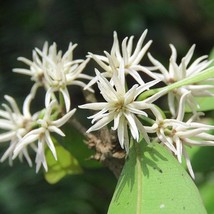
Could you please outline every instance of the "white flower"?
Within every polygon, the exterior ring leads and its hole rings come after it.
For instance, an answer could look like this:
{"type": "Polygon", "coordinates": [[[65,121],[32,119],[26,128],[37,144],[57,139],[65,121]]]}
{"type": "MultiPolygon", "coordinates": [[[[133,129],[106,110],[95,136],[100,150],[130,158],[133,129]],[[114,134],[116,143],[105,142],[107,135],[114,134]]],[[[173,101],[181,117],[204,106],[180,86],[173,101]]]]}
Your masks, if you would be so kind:
{"type": "MultiPolygon", "coordinates": [[[[130,74],[140,85],[145,83],[144,82],[139,75],[138,71],[141,71],[148,74],[153,77],[156,78],[148,68],[139,64],[142,59],[150,46],[152,42],[151,40],[149,41],[142,47],[145,38],[147,33],[146,29],[141,36],[138,42],[134,51],[133,50],[133,41],[134,37],[132,35],[130,38],[126,37],[122,42],[121,49],[120,47],[118,39],[117,34],[115,31],[113,35],[114,39],[113,44],[110,54],[104,50],[105,56],[89,53],[89,56],[95,60],[104,70],[106,72],[103,72],[104,77],[108,78],[112,77],[114,72],[118,70],[123,65],[125,74],[130,74]]],[[[86,88],[94,84],[97,80],[97,76],[95,76],[95,78],[90,81],[86,88]]]]}
{"type": "Polygon", "coordinates": [[[21,69],[19,68],[13,69],[13,71],[31,76],[31,79],[37,83],[37,84],[42,85],[46,88],[47,92],[45,101],[47,106],[51,100],[54,96],[54,92],[58,91],[62,93],[64,100],[67,113],[70,108],[70,98],[67,87],[69,85],[78,85],[82,87],[86,87],[86,84],[78,79],[86,79],[90,81],[91,77],[85,74],[82,74],[82,72],[89,60],[90,59],[84,60],[80,59],[74,60],[73,57],[73,51],[77,45],[70,43],[67,51],[62,56],[62,51],[57,51],[56,43],[53,43],[48,49],[48,43],[46,42],[43,47],[42,51],[37,48],[33,51],[33,62],[23,57],[19,57],[18,59],[26,64],[31,67],[28,69],[21,69]]]}
{"type": "Polygon", "coordinates": [[[214,136],[208,133],[209,130],[213,130],[214,126],[209,125],[197,122],[195,122],[195,119],[198,118],[198,115],[194,115],[184,123],[184,116],[185,100],[188,96],[189,91],[188,93],[182,95],[179,105],[178,115],[176,119],[163,119],[163,118],[159,111],[153,112],[156,116],[156,121],[152,127],[145,127],[146,131],[152,133],[156,133],[159,140],[171,151],[176,155],[179,162],[182,163],[182,154],[186,161],[187,167],[192,178],[194,178],[194,174],[189,157],[186,150],[186,146],[214,146],[214,136]]]}
{"type": "MultiPolygon", "coordinates": [[[[1,132],[0,137],[0,143],[10,141],[10,144],[8,148],[4,154],[1,159],[1,162],[8,158],[9,160],[9,164],[12,165],[12,156],[15,148],[20,139],[22,139],[23,136],[30,131],[33,125],[33,121],[38,117],[35,113],[32,117],[29,110],[30,106],[30,103],[34,95],[33,94],[29,94],[25,100],[23,106],[23,113],[21,113],[17,105],[15,100],[11,97],[6,95],[5,98],[9,104],[9,105],[5,104],[1,105],[3,106],[5,110],[0,110],[0,129],[4,130],[5,132],[1,132]]],[[[24,156],[30,166],[32,166],[32,163],[28,153],[27,148],[25,148],[19,153],[19,157],[22,161],[22,157],[24,156]]]]}
{"type": "Polygon", "coordinates": [[[57,160],[57,156],[54,144],[51,138],[51,134],[49,133],[56,133],[64,137],[64,133],[58,128],[60,127],[67,122],[74,113],[76,109],[74,109],[65,114],[63,117],[56,120],[52,120],[52,115],[51,115],[53,110],[56,105],[56,101],[53,100],[49,105],[50,106],[46,106],[45,114],[43,118],[38,120],[39,127],[27,133],[18,143],[14,151],[13,160],[21,152],[30,144],[34,144],[36,140],[37,142],[38,140],[38,145],[36,149],[36,172],[38,172],[42,164],[45,170],[47,171],[48,169],[45,157],[45,155],[44,151],[46,146],[48,146],[52,153],[55,159],[57,160]]]}
{"type": "MultiPolygon", "coordinates": [[[[100,73],[96,70],[97,77],[98,81],[97,83],[101,93],[106,102],[101,102],[85,104],[79,107],[82,108],[95,110],[99,110],[99,112],[88,118],[92,119],[92,123],[95,123],[87,132],[95,131],[103,127],[112,121],[114,122],[112,129],[117,130],[118,138],[120,144],[122,148],[126,147],[125,148],[128,153],[129,145],[128,126],[132,136],[138,142],[140,138],[140,132],[148,143],[149,139],[143,125],[141,123],[137,117],[139,115],[148,116],[144,110],[145,109],[149,109],[153,107],[153,105],[146,101],[148,100],[140,101],[135,101],[138,95],[144,91],[150,89],[148,88],[154,85],[159,81],[155,80],[140,86],[136,84],[130,90],[126,91],[125,80],[125,75],[124,70],[120,68],[120,70],[113,75],[111,83],[100,73]]],[[[157,99],[153,96],[153,100],[157,99]]]]}
{"type": "MultiPolygon", "coordinates": [[[[151,54],[148,54],[150,61],[159,69],[161,73],[157,73],[153,72],[153,74],[167,85],[171,84],[184,79],[188,77],[192,77],[197,74],[204,71],[210,64],[212,62],[207,60],[207,56],[202,56],[197,59],[190,65],[189,64],[194,52],[195,45],[192,46],[186,55],[186,56],[181,59],[181,63],[177,65],[177,52],[174,46],[170,45],[171,50],[172,52],[169,63],[169,69],[167,69],[157,60],[152,57],[151,54]]],[[[199,107],[195,99],[196,96],[214,96],[209,90],[214,88],[214,86],[204,81],[196,84],[186,85],[176,89],[168,93],[168,103],[171,113],[175,118],[177,113],[177,107],[181,96],[187,92],[192,92],[187,95],[186,101],[190,108],[196,113],[196,107],[199,107]]]]}

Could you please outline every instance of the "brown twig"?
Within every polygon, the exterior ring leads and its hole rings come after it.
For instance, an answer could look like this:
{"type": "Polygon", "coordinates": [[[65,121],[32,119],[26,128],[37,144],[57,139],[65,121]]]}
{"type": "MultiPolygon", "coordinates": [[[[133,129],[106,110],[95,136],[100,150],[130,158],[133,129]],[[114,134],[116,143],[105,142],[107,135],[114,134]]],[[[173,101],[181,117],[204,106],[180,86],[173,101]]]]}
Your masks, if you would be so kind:
{"type": "Polygon", "coordinates": [[[95,150],[95,154],[89,158],[102,162],[100,163],[102,163],[112,171],[116,177],[117,178],[119,178],[122,169],[124,164],[125,157],[125,153],[120,147],[116,137],[115,138],[115,133],[108,131],[110,130],[106,127],[102,128],[97,134],[86,133],[86,129],[74,116],[72,120],[70,120],[70,124],[75,128],[86,138],[85,142],[88,146],[90,149],[94,149],[95,150]]]}

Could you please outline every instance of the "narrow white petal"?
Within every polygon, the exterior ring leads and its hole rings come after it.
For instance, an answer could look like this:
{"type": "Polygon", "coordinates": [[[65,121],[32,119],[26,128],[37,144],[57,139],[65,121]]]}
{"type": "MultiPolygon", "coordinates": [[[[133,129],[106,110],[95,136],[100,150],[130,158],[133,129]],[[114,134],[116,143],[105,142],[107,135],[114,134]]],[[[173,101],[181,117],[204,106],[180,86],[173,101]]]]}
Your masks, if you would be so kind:
{"type": "Polygon", "coordinates": [[[75,112],[77,110],[75,109],[72,110],[64,115],[63,117],[58,119],[58,120],[53,121],[52,124],[58,127],[60,127],[66,123],[72,116],[75,112]]]}
{"type": "Polygon", "coordinates": [[[195,137],[199,137],[203,139],[204,140],[206,140],[213,141],[214,144],[214,136],[213,134],[209,134],[209,133],[204,132],[199,134],[195,137]]]}
{"type": "Polygon", "coordinates": [[[45,132],[45,139],[47,144],[53,155],[55,159],[56,160],[57,160],[57,156],[54,144],[49,133],[50,132],[45,132]]]}
{"type": "Polygon", "coordinates": [[[7,119],[10,119],[10,116],[8,112],[6,111],[0,110],[0,117],[7,119]]]}
{"type": "Polygon", "coordinates": [[[26,146],[25,148],[22,149],[22,152],[24,156],[27,161],[29,166],[32,167],[32,162],[27,150],[26,146]]]}
{"type": "Polygon", "coordinates": [[[123,40],[122,45],[122,51],[124,63],[126,65],[129,63],[128,60],[127,43],[128,37],[127,37],[123,40]]]}
{"type": "Polygon", "coordinates": [[[38,147],[36,157],[36,161],[35,159],[36,165],[36,172],[37,174],[41,166],[42,163],[43,165],[43,166],[46,172],[48,171],[48,169],[45,157],[44,150],[44,146],[43,142],[39,141],[38,143],[38,147]]]}
{"type": "Polygon", "coordinates": [[[13,73],[14,72],[26,75],[31,76],[32,76],[32,74],[31,70],[18,68],[14,68],[16,69],[13,69],[13,73]]]}
{"type": "Polygon", "coordinates": [[[133,114],[132,114],[128,112],[123,114],[125,115],[125,116],[128,122],[130,129],[132,135],[135,140],[137,141],[139,140],[139,136],[138,129],[136,125],[135,120],[133,114]]]}
{"type": "Polygon", "coordinates": [[[122,113],[121,112],[117,114],[114,118],[114,125],[112,129],[114,130],[118,129],[119,123],[120,125],[120,120],[122,119],[120,119],[122,115],[122,113]]]}
{"type": "Polygon", "coordinates": [[[148,116],[146,112],[143,111],[138,109],[137,107],[138,106],[134,104],[136,103],[132,103],[132,104],[127,105],[127,108],[129,112],[139,115],[142,115],[147,117],[148,116]]]}
{"type": "Polygon", "coordinates": [[[208,129],[200,128],[196,128],[198,129],[187,130],[183,131],[185,130],[178,132],[180,131],[176,132],[176,136],[177,135],[180,137],[194,137],[194,136],[199,134],[202,133],[202,132],[207,130],[208,129]]]}
{"type": "Polygon", "coordinates": [[[183,57],[180,67],[181,65],[181,79],[183,79],[187,77],[186,65],[185,64],[185,60],[183,57]]]}
{"type": "Polygon", "coordinates": [[[102,95],[107,102],[108,100],[108,102],[113,100],[117,100],[116,92],[113,87],[106,78],[101,75],[98,70],[96,70],[96,74],[98,77],[98,86],[102,95]]]}
{"type": "Polygon", "coordinates": [[[133,42],[134,36],[131,36],[128,41],[127,47],[128,57],[129,59],[130,57],[132,52],[133,42]]]}
{"type": "Polygon", "coordinates": [[[153,64],[158,67],[158,68],[164,76],[166,80],[167,78],[168,80],[169,75],[168,70],[157,60],[153,57],[152,56],[149,52],[148,55],[148,57],[153,64]]]}
{"type": "Polygon", "coordinates": [[[179,121],[176,119],[164,119],[164,121],[165,127],[170,126],[178,126],[179,127],[178,130],[182,129],[181,130],[184,128],[185,129],[190,127],[190,125],[184,122],[180,121],[179,121]]]}
{"type": "Polygon", "coordinates": [[[46,109],[48,107],[51,101],[51,97],[53,96],[53,89],[49,88],[47,92],[46,91],[45,99],[45,103],[46,109]]]}
{"type": "Polygon", "coordinates": [[[0,128],[4,130],[12,130],[14,128],[14,124],[10,121],[4,119],[0,119],[0,128]]]}
{"type": "Polygon", "coordinates": [[[66,84],[69,85],[76,85],[81,87],[85,89],[83,90],[87,90],[93,93],[94,93],[94,90],[83,82],[78,80],[74,80],[69,83],[66,84]],[[86,87],[87,85],[87,89],[86,87]]]}
{"type": "MultiPolygon", "coordinates": [[[[90,55],[93,59],[94,60],[98,63],[98,66],[99,64],[101,68],[102,67],[105,71],[109,71],[110,70],[109,66],[102,62],[105,60],[100,60],[97,55],[91,54],[90,55]]],[[[105,57],[106,59],[108,58],[106,57],[105,57]]]]}
{"type": "Polygon", "coordinates": [[[131,89],[127,91],[124,97],[124,102],[125,100],[124,105],[127,105],[131,103],[135,100],[136,96],[136,93],[138,85],[136,84],[134,85],[133,85],[131,89]]]}
{"type": "Polygon", "coordinates": [[[100,110],[106,107],[107,103],[105,102],[100,102],[98,103],[89,103],[78,106],[80,108],[85,109],[100,110]]]}
{"type": "Polygon", "coordinates": [[[162,74],[154,72],[151,72],[151,69],[148,69],[147,67],[139,65],[132,65],[132,70],[138,71],[142,71],[143,72],[154,79],[160,79],[158,80],[162,81],[164,80],[164,76],[162,74]]]}
{"type": "Polygon", "coordinates": [[[186,91],[181,97],[179,101],[179,106],[177,116],[177,120],[182,121],[184,116],[185,108],[185,104],[186,98],[188,95],[189,93],[190,95],[190,91],[186,91]]]}
{"type": "Polygon", "coordinates": [[[129,74],[141,85],[145,84],[145,83],[142,79],[138,72],[133,69],[126,69],[127,73],[129,74]]]}
{"type": "Polygon", "coordinates": [[[170,63],[171,69],[169,69],[173,71],[173,76],[175,80],[181,80],[182,78],[182,73],[180,71],[179,67],[175,61],[175,59],[171,57],[170,59],[170,63]]]}
{"type": "Polygon", "coordinates": [[[61,89],[60,90],[63,96],[65,104],[66,110],[67,113],[70,109],[70,96],[66,86],[65,88],[61,89]]]}
{"type": "Polygon", "coordinates": [[[194,44],[193,44],[187,53],[185,57],[185,61],[186,67],[188,65],[193,55],[196,45],[194,44]]]}
{"type": "Polygon", "coordinates": [[[25,137],[24,137],[17,145],[14,151],[13,157],[11,158],[15,159],[24,147],[25,147],[29,144],[34,142],[39,139],[37,138],[40,136],[36,135],[29,135],[25,137]]]}
{"type": "Polygon", "coordinates": [[[168,103],[169,109],[173,117],[177,116],[176,115],[176,110],[177,112],[175,105],[175,94],[174,96],[173,92],[169,92],[168,95],[168,103]]]}
{"type": "Polygon", "coordinates": [[[190,159],[184,147],[183,149],[183,154],[185,158],[186,162],[187,168],[192,178],[195,179],[194,173],[191,165],[190,159]]]}
{"type": "Polygon", "coordinates": [[[157,133],[157,130],[158,126],[155,122],[152,126],[144,126],[145,129],[147,133],[157,133]]]}
{"type": "Polygon", "coordinates": [[[141,49],[135,59],[133,56],[133,61],[132,59],[131,63],[136,64],[138,64],[142,59],[149,48],[151,46],[152,42],[150,39],[149,43],[148,41],[145,46],[141,49]]]}
{"type": "Polygon", "coordinates": [[[173,144],[172,138],[165,136],[164,130],[161,128],[160,131],[161,132],[156,134],[158,134],[158,137],[162,143],[168,147],[170,151],[171,151],[176,155],[177,155],[177,151],[173,144]]]}
{"type": "Polygon", "coordinates": [[[173,47],[175,46],[171,44],[168,46],[170,46],[172,54],[171,55],[171,56],[176,62],[177,58],[177,52],[175,47],[173,47]]]}
{"type": "Polygon", "coordinates": [[[124,117],[121,117],[119,121],[117,132],[119,142],[122,149],[124,149],[125,133],[125,129],[127,129],[127,124],[125,120],[124,121],[124,117]]]}
{"type": "Polygon", "coordinates": [[[31,102],[34,98],[36,94],[37,90],[39,86],[39,84],[35,83],[32,87],[30,93],[26,98],[23,104],[23,115],[27,117],[31,117],[30,108],[31,102]]]}
{"type": "Polygon", "coordinates": [[[187,138],[185,138],[185,144],[192,146],[214,146],[214,141],[208,141],[198,138],[200,139],[195,140],[187,138]]]}
{"type": "Polygon", "coordinates": [[[177,152],[177,157],[179,162],[182,163],[182,154],[183,146],[181,140],[177,137],[176,136],[175,140],[177,152]]]}
{"type": "Polygon", "coordinates": [[[142,45],[147,34],[148,30],[145,30],[138,41],[137,45],[136,46],[135,50],[133,54],[130,58],[131,63],[134,59],[135,60],[139,53],[142,47],[142,45]]]}
{"type": "Polygon", "coordinates": [[[9,132],[5,132],[7,133],[0,134],[0,142],[5,142],[10,140],[15,136],[16,132],[15,131],[11,131],[9,132]]]}
{"type": "Polygon", "coordinates": [[[122,57],[120,51],[119,47],[119,43],[117,35],[117,33],[118,32],[114,31],[113,36],[114,42],[113,40],[113,45],[111,51],[111,55],[117,55],[115,56],[119,59],[117,60],[121,60],[122,57]]]}
{"type": "Polygon", "coordinates": [[[106,108],[105,108],[103,109],[97,113],[93,115],[88,117],[88,119],[93,119],[92,122],[93,123],[98,120],[109,115],[110,114],[112,113],[106,112],[110,109],[106,108]]]}
{"type": "Polygon", "coordinates": [[[150,139],[147,133],[145,128],[142,124],[137,118],[138,117],[133,118],[135,119],[135,122],[139,131],[142,135],[145,141],[149,144],[150,143],[150,139]]]}
{"type": "Polygon", "coordinates": [[[104,117],[100,120],[87,130],[87,134],[88,133],[92,131],[95,131],[102,128],[103,127],[109,123],[113,120],[114,115],[109,115],[108,117],[104,117]]]}
{"type": "Polygon", "coordinates": [[[155,80],[151,81],[142,85],[139,87],[138,87],[136,95],[138,95],[144,91],[147,90],[151,89],[149,88],[151,87],[158,83],[159,82],[161,81],[159,80],[155,80]]]}
{"type": "Polygon", "coordinates": [[[151,104],[152,103],[169,92],[168,91],[167,89],[164,89],[162,90],[157,93],[156,93],[150,97],[146,98],[144,101],[146,103],[150,103],[151,104]]]}
{"type": "Polygon", "coordinates": [[[15,100],[13,100],[15,99],[7,95],[4,96],[5,98],[10,104],[13,110],[13,112],[17,114],[17,115],[21,115],[19,108],[15,100]]]}
{"type": "Polygon", "coordinates": [[[87,118],[89,119],[93,119],[92,122],[93,124],[94,122],[95,121],[99,120],[99,119],[109,115],[110,113],[106,111],[109,111],[109,108],[103,108],[103,109],[95,114],[92,115],[87,118]]]}
{"type": "Polygon", "coordinates": [[[64,137],[65,135],[60,129],[55,126],[49,126],[48,129],[50,132],[54,132],[58,134],[59,134],[59,135],[64,137]]]}
{"type": "Polygon", "coordinates": [[[30,66],[31,66],[33,62],[29,60],[26,58],[22,57],[18,57],[18,61],[20,61],[30,66]]]}
{"type": "Polygon", "coordinates": [[[98,77],[97,76],[93,77],[93,78],[84,88],[84,90],[86,90],[96,83],[98,81],[98,77]]]}

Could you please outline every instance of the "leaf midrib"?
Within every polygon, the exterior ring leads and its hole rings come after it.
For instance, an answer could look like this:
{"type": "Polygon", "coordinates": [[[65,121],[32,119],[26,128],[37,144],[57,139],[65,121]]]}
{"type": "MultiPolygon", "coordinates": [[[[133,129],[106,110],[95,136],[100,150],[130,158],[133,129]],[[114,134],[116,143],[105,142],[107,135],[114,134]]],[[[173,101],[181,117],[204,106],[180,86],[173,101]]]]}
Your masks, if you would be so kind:
{"type": "Polygon", "coordinates": [[[136,166],[137,182],[138,187],[137,190],[137,199],[136,210],[136,214],[141,214],[142,212],[142,183],[142,165],[141,161],[142,159],[140,149],[140,145],[137,144],[135,147],[136,155],[136,166]]]}

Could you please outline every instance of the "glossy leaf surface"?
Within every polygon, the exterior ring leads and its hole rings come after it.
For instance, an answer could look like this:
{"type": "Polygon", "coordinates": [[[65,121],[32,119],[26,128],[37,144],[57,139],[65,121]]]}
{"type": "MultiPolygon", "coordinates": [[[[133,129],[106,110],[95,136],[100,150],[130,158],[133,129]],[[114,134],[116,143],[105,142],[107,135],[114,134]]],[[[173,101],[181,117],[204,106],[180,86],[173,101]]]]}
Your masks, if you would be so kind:
{"type": "Polygon", "coordinates": [[[119,180],[109,208],[108,214],[121,214],[119,213],[128,214],[145,214],[143,213],[155,214],[164,213],[169,214],[173,213],[175,214],[186,213],[190,214],[194,213],[203,214],[206,212],[197,188],[192,180],[185,170],[171,154],[162,146],[158,144],[147,145],[143,142],[139,143],[134,143],[130,151],[129,155],[122,172],[119,180]]]}

